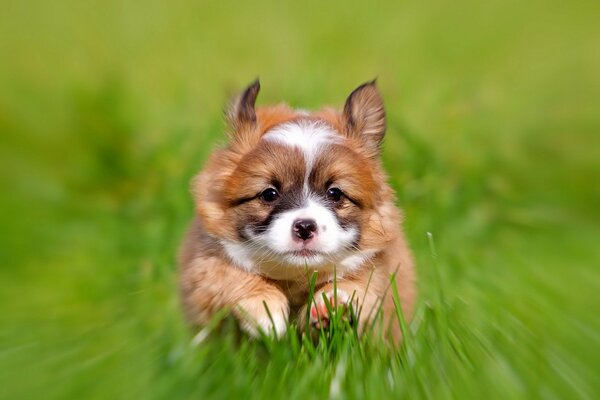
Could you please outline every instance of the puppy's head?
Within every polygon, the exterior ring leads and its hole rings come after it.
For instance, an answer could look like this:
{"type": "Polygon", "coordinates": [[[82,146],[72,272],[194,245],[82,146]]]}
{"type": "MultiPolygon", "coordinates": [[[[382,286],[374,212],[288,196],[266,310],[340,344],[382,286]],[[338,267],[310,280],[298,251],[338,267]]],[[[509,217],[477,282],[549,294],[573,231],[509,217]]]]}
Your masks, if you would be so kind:
{"type": "Polygon", "coordinates": [[[230,144],[213,155],[206,168],[195,178],[193,186],[199,217],[205,229],[220,242],[231,261],[241,267],[277,279],[285,279],[306,268],[328,270],[336,266],[341,270],[357,268],[384,246],[397,226],[397,215],[391,201],[392,196],[379,166],[379,149],[385,133],[385,115],[382,101],[374,81],[360,86],[350,94],[341,113],[328,109],[312,113],[291,110],[287,105],[254,109],[259,87],[258,81],[246,89],[234,102],[227,113],[230,132],[230,144]]]}

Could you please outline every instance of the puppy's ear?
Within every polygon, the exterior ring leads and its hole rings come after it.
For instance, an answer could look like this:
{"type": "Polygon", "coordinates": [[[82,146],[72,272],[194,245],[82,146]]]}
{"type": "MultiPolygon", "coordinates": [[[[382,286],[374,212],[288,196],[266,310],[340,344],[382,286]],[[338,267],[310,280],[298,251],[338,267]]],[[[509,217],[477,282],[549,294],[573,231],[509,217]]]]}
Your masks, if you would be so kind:
{"type": "Polygon", "coordinates": [[[253,127],[256,123],[256,116],[255,105],[257,96],[260,90],[260,81],[257,79],[247,87],[241,94],[237,96],[231,104],[226,113],[227,120],[231,128],[235,131],[247,127],[253,127]]]}
{"type": "Polygon", "coordinates": [[[374,80],[361,85],[352,92],[347,99],[344,107],[343,114],[345,135],[361,142],[363,151],[370,157],[374,158],[379,155],[380,146],[384,136],[386,128],[385,112],[381,96],[376,86],[375,80],[374,80]]]}

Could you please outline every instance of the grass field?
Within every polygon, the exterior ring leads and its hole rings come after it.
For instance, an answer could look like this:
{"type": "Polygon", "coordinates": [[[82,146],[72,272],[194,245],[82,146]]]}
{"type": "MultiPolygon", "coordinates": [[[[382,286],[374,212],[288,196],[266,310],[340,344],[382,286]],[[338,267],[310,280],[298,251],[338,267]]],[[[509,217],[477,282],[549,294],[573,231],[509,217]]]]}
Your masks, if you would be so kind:
{"type": "Polygon", "coordinates": [[[0,398],[86,399],[91,398],[474,398],[600,398],[600,31],[598,2],[437,1],[366,4],[306,1],[293,4],[223,1],[211,5],[198,2],[1,2],[0,23],[0,247],[0,398]],[[279,342],[246,340],[227,328],[195,346],[179,308],[175,256],[178,243],[193,211],[187,184],[212,147],[223,140],[222,108],[228,97],[257,76],[262,80],[261,104],[285,100],[298,107],[313,108],[327,103],[340,105],[355,86],[376,76],[387,104],[389,127],[383,158],[399,203],[406,210],[406,230],[418,263],[420,302],[403,348],[395,354],[381,346],[346,335],[315,347],[290,336],[279,342]]]}

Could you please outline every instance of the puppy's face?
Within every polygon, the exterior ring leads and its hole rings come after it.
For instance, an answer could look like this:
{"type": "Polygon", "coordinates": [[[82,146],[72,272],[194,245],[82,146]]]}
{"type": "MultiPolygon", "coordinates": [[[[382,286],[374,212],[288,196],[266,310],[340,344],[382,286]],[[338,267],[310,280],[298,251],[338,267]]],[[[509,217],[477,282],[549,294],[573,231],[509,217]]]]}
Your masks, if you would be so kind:
{"type": "Polygon", "coordinates": [[[365,237],[373,236],[373,219],[377,214],[377,206],[385,186],[377,163],[378,149],[385,130],[384,115],[380,97],[373,83],[360,86],[350,95],[342,114],[324,113],[309,114],[278,110],[254,111],[254,102],[258,89],[257,85],[249,87],[230,111],[230,122],[233,132],[230,147],[220,152],[197,182],[196,186],[203,184],[212,187],[196,188],[196,193],[212,193],[198,200],[201,219],[213,235],[217,236],[227,255],[237,266],[278,279],[286,279],[306,267],[313,269],[331,269],[334,265],[341,269],[354,269],[372,255],[375,249],[364,247],[365,237]],[[210,202],[209,212],[201,205],[210,202]],[[219,154],[223,165],[218,166],[219,154]],[[204,175],[208,179],[200,183],[204,175]]]}

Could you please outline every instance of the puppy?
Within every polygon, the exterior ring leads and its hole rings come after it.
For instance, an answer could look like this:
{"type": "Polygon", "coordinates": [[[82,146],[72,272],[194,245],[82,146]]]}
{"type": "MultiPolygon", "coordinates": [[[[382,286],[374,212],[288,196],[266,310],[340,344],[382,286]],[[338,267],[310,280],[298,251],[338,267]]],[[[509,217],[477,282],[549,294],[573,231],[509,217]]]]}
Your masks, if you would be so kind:
{"type": "Polygon", "coordinates": [[[289,321],[297,321],[300,328],[327,326],[330,316],[328,310],[354,310],[353,320],[361,333],[368,326],[379,326],[379,332],[392,340],[400,339],[401,334],[390,285],[396,285],[404,318],[410,320],[415,296],[415,276],[412,256],[400,227],[401,217],[379,159],[381,145],[386,129],[384,106],[374,81],[361,85],[350,94],[341,113],[328,107],[315,112],[295,110],[285,105],[254,108],[260,85],[256,80],[235,100],[227,112],[229,144],[213,153],[202,171],[192,181],[192,191],[195,202],[195,217],[180,250],[180,283],[185,313],[190,322],[199,325],[206,324],[219,310],[229,309],[239,321],[242,328],[254,337],[260,331],[280,336],[286,331],[289,321]],[[316,277],[313,299],[309,299],[309,279],[316,277]],[[373,320],[382,316],[383,323],[373,324],[373,320]],[[323,293],[333,307],[325,305],[323,293]]]}

